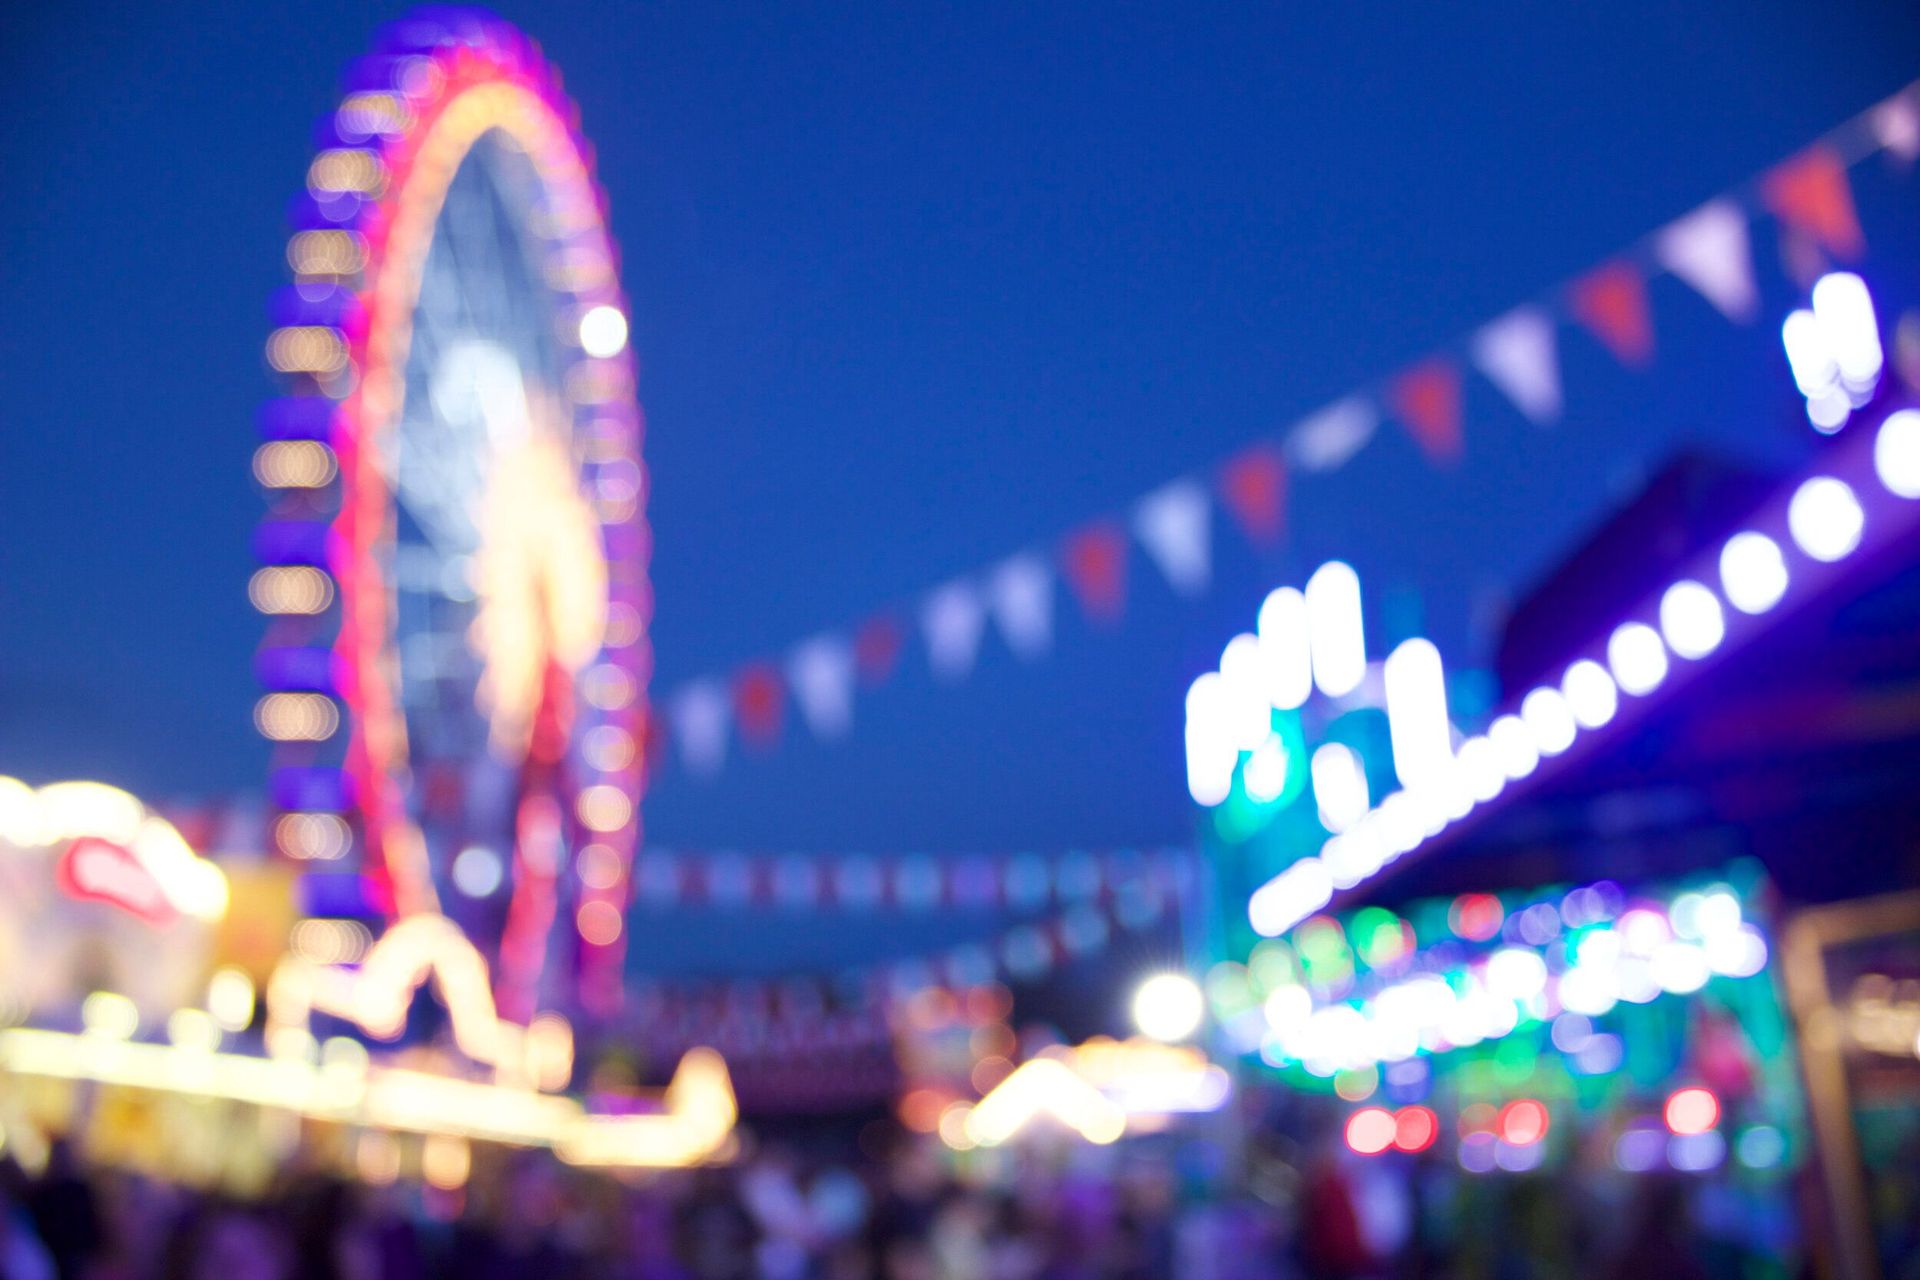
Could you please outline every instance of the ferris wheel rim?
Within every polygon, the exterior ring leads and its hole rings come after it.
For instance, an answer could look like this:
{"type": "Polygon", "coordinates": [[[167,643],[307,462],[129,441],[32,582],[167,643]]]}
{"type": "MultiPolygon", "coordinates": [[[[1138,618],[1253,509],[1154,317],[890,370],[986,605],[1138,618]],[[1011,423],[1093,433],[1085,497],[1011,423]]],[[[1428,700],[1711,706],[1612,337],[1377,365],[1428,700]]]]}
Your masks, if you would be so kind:
{"type": "MultiPolygon", "coordinates": [[[[315,379],[334,403],[323,434],[338,460],[340,508],[327,524],[321,564],[338,588],[338,628],[331,644],[333,695],[346,709],[347,741],[336,794],[339,810],[359,821],[365,867],[389,919],[431,906],[431,874],[410,842],[400,782],[411,760],[394,647],[399,627],[378,550],[397,508],[395,488],[379,468],[379,441],[398,430],[413,327],[437,222],[456,176],[485,137],[502,134],[530,159],[544,205],[565,233],[551,240],[583,251],[588,268],[549,286],[556,314],[613,307],[624,325],[629,309],[617,282],[617,259],[589,148],[551,67],[525,37],[496,18],[440,11],[391,28],[382,53],[352,69],[343,106],[325,121],[296,235],[343,230],[358,246],[357,288],[306,291],[331,304],[291,318],[333,323],[277,328],[268,351],[293,327],[334,333],[343,356],[330,382],[315,379]]],[[[631,348],[623,344],[613,353],[574,351],[569,370],[571,422],[593,424],[592,460],[575,458],[575,477],[594,480],[610,610],[625,610],[593,664],[598,680],[612,689],[584,710],[591,726],[611,725],[627,744],[579,781],[576,790],[639,796],[648,651],[644,479],[639,450],[642,427],[631,348]]],[[[638,805],[607,803],[583,822],[599,861],[575,886],[584,967],[600,971],[600,986],[617,989],[628,868],[638,839],[638,805]]],[[[286,812],[306,814],[301,798],[276,775],[276,803],[286,812]]]]}

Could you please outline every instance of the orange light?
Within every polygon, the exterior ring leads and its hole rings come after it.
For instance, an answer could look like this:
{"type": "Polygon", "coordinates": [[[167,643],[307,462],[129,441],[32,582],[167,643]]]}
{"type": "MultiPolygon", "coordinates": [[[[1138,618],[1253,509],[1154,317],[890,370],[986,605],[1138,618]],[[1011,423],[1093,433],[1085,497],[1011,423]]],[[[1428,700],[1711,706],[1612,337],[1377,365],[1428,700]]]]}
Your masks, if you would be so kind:
{"type": "Polygon", "coordinates": [[[1706,1088],[1694,1086],[1677,1090],[1667,1098],[1664,1110],[1665,1123],[1676,1136],[1691,1136],[1705,1133],[1717,1124],[1720,1114],[1719,1102],[1715,1095],[1706,1088]]]}
{"type": "Polygon", "coordinates": [[[1398,1150],[1408,1153],[1418,1153],[1432,1146],[1437,1137],[1439,1127],[1437,1114],[1426,1106],[1415,1106],[1404,1107],[1395,1117],[1395,1133],[1393,1144],[1398,1150]]]}
{"type": "Polygon", "coordinates": [[[1514,1146],[1525,1146],[1539,1141],[1546,1135],[1550,1123],[1549,1114],[1543,1103],[1532,1099],[1520,1099],[1506,1105],[1499,1113],[1498,1134],[1507,1143],[1514,1146]]]}
{"type": "Polygon", "coordinates": [[[913,1132],[930,1133],[937,1128],[946,1100],[931,1089],[914,1089],[902,1097],[898,1105],[898,1113],[902,1124],[913,1132]]]}
{"type": "Polygon", "coordinates": [[[606,946],[617,940],[622,932],[623,924],[618,908],[604,901],[592,901],[582,905],[577,913],[576,921],[579,932],[584,941],[593,946],[606,946]]]}
{"type": "Polygon", "coordinates": [[[1356,1112],[1348,1121],[1345,1132],[1346,1142],[1357,1154],[1374,1155],[1382,1153],[1395,1143],[1398,1125],[1393,1114],[1380,1107],[1369,1107],[1356,1112]]]}

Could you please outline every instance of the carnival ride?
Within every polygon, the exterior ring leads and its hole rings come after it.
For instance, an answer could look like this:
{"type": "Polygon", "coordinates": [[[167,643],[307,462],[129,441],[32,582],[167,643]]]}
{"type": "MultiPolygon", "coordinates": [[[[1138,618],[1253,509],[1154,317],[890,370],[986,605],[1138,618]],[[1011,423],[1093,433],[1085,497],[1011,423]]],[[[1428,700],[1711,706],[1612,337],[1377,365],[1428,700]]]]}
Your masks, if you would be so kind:
{"type": "Polygon", "coordinates": [[[639,409],[615,254],[588,150],[554,72],[524,34],[479,11],[429,10],[387,27],[374,54],[350,67],[341,106],[324,118],[287,253],[295,282],[275,296],[267,357],[287,391],[265,407],[254,469],[273,505],[257,536],[253,601],[271,619],[257,668],[266,690],[256,720],[273,744],[277,846],[309,864],[312,914],[393,922],[430,911],[448,916],[492,958],[496,1002],[522,1023],[544,1006],[608,1010],[618,1003],[628,871],[639,829],[648,602],[639,409]]]}

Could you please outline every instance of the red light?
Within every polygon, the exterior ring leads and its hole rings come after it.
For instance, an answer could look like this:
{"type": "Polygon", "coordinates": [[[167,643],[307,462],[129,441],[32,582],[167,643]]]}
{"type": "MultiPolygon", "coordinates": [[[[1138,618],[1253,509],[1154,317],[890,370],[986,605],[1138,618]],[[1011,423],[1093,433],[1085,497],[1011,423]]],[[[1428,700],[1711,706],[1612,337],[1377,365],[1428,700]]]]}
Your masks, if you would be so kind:
{"type": "Polygon", "coordinates": [[[1345,1134],[1348,1145],[1358,1154],[1367,1155],[1379,1154],[1395,1143],[1397,1128],[1395,1117],[1385,1109],[1373,1107],[1359,1110],[1348,1121],[1345,1134]]]}
{"type": "Polygon", "coordinates": [[[1505,913],[1499,898],[1492,894],[1462,894],[1453,901],[1449,913],[1449,924],[1456,936],[1475,941],[1485,941],[1497,935],[1504,921],[1505,913]]]}
{"type": "Polygon", "coordinates": [[[1670,1095],[1665,1105],[1664,1115],[1667,1126],[1675,1135],[1690,1136],[1704,1133],[1716,1126],[1720,1113],[1719,1103],[1714,1094],[1703,1087],[1687,1087],[1679,1090],[1670,1095]]]}
{"type": "Polygon", "coordinates": [[[1508,1104],[1500,1111],[1498,1119],[1498,1133],[1503,1140],[1513,1146],[1525,1146],[1540,1141],[1547,1133],[1549,1126],[1549,1113],[1541,1102],[1530,1099],[1520,1099],[1508,1104]]]}
{"type": "Polygon", "coordinates": [[[1425,1150],[1433,1144],[1438,1134],[1438,1119],[1435,1112],[1425,1106],[1409,1106],[1398,1112],[1395,1118],[1395,1134],[1393,1145],[1402,1152],[1417,1153],[1425,1150]]]}

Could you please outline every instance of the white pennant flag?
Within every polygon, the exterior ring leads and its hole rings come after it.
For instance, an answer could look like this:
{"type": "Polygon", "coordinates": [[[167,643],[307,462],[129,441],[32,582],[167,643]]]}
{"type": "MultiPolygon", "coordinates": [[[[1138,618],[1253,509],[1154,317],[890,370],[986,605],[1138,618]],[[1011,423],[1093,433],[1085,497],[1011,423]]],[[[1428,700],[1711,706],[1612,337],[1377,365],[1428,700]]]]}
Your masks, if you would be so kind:
{"type": "Polygon", "coordinates": [[[1920,106],[1909,92],[1903,90],[1874,109],[1870,118],[1875,141],[1903,161],[1911,162],[1920,156],[1920,106]]]}
{"type": "Polygon", "coordinates": [[[676,695],[671,704],[671,712],[684,760],[697,773],[710,775],[718,771],[725,758],[729,715],[728,699],[723,689],[712,680],[701,680],[687,686],[676,695]]]}
{"type": "Polygon", "coordinates": [[[1537,307],[1520,307],[1482,327],[1471,340],[1472,358],[1484,374],[1535,424],[1547,424],[1559,418],[1563,406],[1553,321],[1537,307]]]}
{"type": "Polygon", "coordinates": [[[985,622],[984,606],[975,587],[966,581],[955,581],[937,589],[927,597],[921,614],[927,638],[930,664],[937,677],[949,680],[964,678],[974,662],[985,622]]]}
{"type": "Polygon", "coordinates": [[[1137,502],[1132,521],[1136,535],[1175,590],[1189,597],[1205,590],[1210,577],[1210,502],[1207,490],[1199,481],[1190,478],[1174,481],[1137,502]]]}
{"type": "Polygon", "coordinates": [[[1045,653],[1050,646],[1052,635],[1052,576],[1043,560],[1037,555],[1023,553],[1003,562],[993,573],[987,584],[991,609],[1010,648],[1022,659],[1033,659],[1045,653]]]}
{"type": "Polygon", "coordinates": [[[1656,236],[1655,253],[1663,265],[1698,291],[1728,318],[1745,323],[1758,313],[1759,299],[1752,268],[1746,215],[1730,200],[1718,199],[1668,225],[1656,236]]]}
{"type": "Polygon", "coordinates": [[[788,665],[788,676],[795,699],[814,734],[822,740],[842,736],[851,725],[854,665],[851,647],[838,637],[823,635],[810,640],[795,648],[788,665]]]}
{"type": "Polygon", "coordinates": [[[1303,471],[1324,472],[1338,469],[1371,439],[1378,427],[1378,413],[1370,401],[1360,396],[1352,396],[1328,406],[1296,424],[1284,443],[1290,462],[1303,471]]]}

